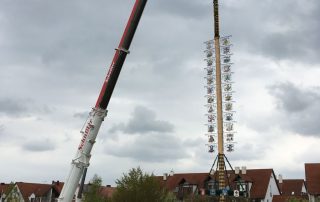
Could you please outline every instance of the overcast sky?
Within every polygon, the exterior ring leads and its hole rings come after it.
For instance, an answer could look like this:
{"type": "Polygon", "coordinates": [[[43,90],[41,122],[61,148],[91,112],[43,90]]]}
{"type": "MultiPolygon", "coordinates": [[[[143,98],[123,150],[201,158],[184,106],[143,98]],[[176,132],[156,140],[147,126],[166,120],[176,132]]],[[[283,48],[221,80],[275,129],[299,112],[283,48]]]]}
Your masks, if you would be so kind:
{"type": "MultiPolygon", "coordinates": [[[[0,0],[0,178],[0,182],[20,181],[49,183],[53,180],[64,181],[81,138],[80,130],[96,100],[133,5],[134,0],[97,0],[39,1],[0,0]]],[[[103,124],[94,147],[87,177],[88,181],[95,173],[103,178],[103,183],[114,185],[114,181],[131,168],[139,166],[147,172],[160,175],[171,170],[178,172],[209,172],[215,156],[206,152],[206,112],[204,58],[205,41],[213,38],[212,4],[210,0],[150,0],[147,4],[137,31],[108,108],[108,115],[103,124]]],[[[236,122],[235,153],[227,154],[232,166],[245,166],[249,169],[260,168],[274,168],[276,175],[282,174],[284,178],[304,178],[304,162],[319,162],[320,144],[320,80],[320,0],[269,0],[265,1],[249,0],[220,0],[221,35],[232,35],[233,51],[236,122]]]]}

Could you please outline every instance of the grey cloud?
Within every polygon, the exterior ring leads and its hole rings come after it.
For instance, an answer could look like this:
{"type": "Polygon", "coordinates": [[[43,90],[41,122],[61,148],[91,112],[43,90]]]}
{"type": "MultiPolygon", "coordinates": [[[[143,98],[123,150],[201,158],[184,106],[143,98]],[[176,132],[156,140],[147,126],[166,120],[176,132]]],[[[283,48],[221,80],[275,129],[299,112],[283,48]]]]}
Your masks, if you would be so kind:
{"type": "Polygon", "coordinates": [[[269,89],[271,90],[269,91],[276,99],[277,97],[278,104],[278,108],[283,109],[287,112],[290,113],[295,112],[299,112],[303,111],[311,106],[311,105],[316,104],[320,97],[320,92],[316,91],[308,90],[304,90],[300,89],[293,84],[291,83],[281,83],[271,86],[269,89]]]}
{"type": "MultiPolygon", "coordinates": [[[[270,22],[277,23],[281,26],[288,27],[288,30],[276,33],[269,32],[263,40],[262,48],[263,46],[262,52],[272,57],[277,59],[281,59],[302,60],[308,63],[320,63],[318,55],[320,51],[319,45],[320,43],[320,38],[318,34],[315,34],[320,32],[320,27],[318,21],[320,15],[318,11],[320,7],[319,1],[312,1],[306,2],[295,1],[288,3],[283,3],[281,11],[275,15],[270,20],[270,22]],[[293,8],[295,15],[286,16],[282,14],[289,8],[293,8]],[[303,6],[300,4],[305,4],[303,6]],[[297,5],[299,6],[292,6],[297,5]]],[[[289,14],[288,12],[285,13],[289,14]]]]}
{"type": "Polygon", "coordinates": [[[158,120],[157,121],[155,112],[149,109],[142,106],[137,106],[134,110],[132,114],[131,119],[129,119],[128,123],[121,123],[112,127],[109,131],[111,133],[118,132],[116,131],[121,131],[128,134],[144,134],[148,133],[157,132],[162,133],[173,132],[174,128],[174,126],[170,123],[166,121],[158,120]]]}
{"type": "Polygon", "coordinates": [[[95,84],[95,73],[99,75],[104,73],[104,67],[111,62],[105,58],[110,58],[113,52],[129,12],[130,6],[119,6],[119,1],[114,1],[110,7],[110,2],[102,1],[96,1],[92,4],[85,1],[70,1],[57,3],[53,1],[41,2],[32,0],[28,2],[13,1],[0,3],[1,23],[2,25],[0,30],[2,34],[0,40],[4,42],[0,48],[0,54],[2,57],[0,61],[1,69],[5,72],[6,68],[17,69],[21,67],[37,74],[26,75],[28,78],[22,78],[17,83],[22,82],[27,79],[28,85],[23,86],[18,90],[26,92],[25,88],[36,82],[34,90],[43,93],[43,89],[46,88],[48,95],[53,85],[60,88],[59,92],[66,91],[72,86],[81,86],[82,93],[90,85],[95,84]],[[38,84],[42,79],[47,81],[40,86],[38,84]],[[59,77],[59,82],[55,82],[55,77],[59,77]],[[124,22],[116,22],[115,19],[124,22]]]}
{"type": "Polygon", "coordinates": [[[0,124],[0,136],[2,136],[5,128],[3,124],[0,124]]]}
{"type": "Polygon", "coordinates": [[[34,113],[49,113],[51,112],[51,108],[45,105],[40,106],[34,103],[32,100],[28,99],[21,99],[15,98],[17,99],[5,98],[0,98],[0,114],[7,116],[12,117],[29,116],[34,113]]]}
{"type": "Polygon", "coordinates": [[[79,118],[83,120],[85,120],[85,118],[87,118],[89,114],[89,112],[76,112],[78,113],[74,113],[73,116],[75,118],[79,118]]]}
{"type": "Polygon", "coordinates": [[[318,11],[320,7],[319,1],[315,0],[304,2],[296,0],[288,0],[275,3],[274,1],[266,1],[262,2],[252,0],[242,1],[243,4],[251,6],[240,6],[241,2],[230,4],[226,3],[225,10],[222,11],[222,30],[226,30],[230,34],[234,36],[237,44],[236,45],[246,49],[255,54],[259,54],[277,60],[286,60],[303,61],[307,63],[319,63],[320,41],[320,37],[318,33],[320,32],[320,26],[318,22],[320,15],[318,11]]]}
{"type": "MultiPolygon", "coordinates": [[[[8,68],[31,66],[30,72],[38,72],[20,79],[21,89],[25,93],[33,87],[32,91],[38,93],[46,93],[45,99],[51,102],[51,97],[60,98],[67,94],[73,96],[88,93],[95,93],[94,89],[100,88],[107,67],[110,63],[114,50],[119,40],[131,9],[132,0],[125,2],[112,0],[112,2],[98,1],[91,3],[84,1],[52,2],[40,2],[32,0],[27,3],[22,3],[18,1],[12,1],[0,4],[0,11],[6,20],[2,27],[5,46],[0,47],[0,52],[3,57],[0,62],[4,66],[3,71],[8,68]]],[[[194,57],[196,54],[201,55],[202,41],[207,39],[203,37],[194,37],[195,33],[204,35],[200,27],[198,17],[186,24],[183,18],[204,15],[202,1],[179,1],[178,3],[169,1],[149,1],[136,34],[132,46],[132,52],[129,56],[118,82],[114,97],[120,92],[132,92],[136,95],[150,96],[145,94],[145,88],[148,90],[155,89],[160,86],[166,89],[165,94],[172,94],[172,86],[177,86],[181,81],[188,82],[191,74],[185,70],[183,63],[188,58],[194,57]],[[164,83],[160,81],[168,78],[173,78],[164,83]],[[140,81],[150,81],[147,86],[140,81]],[[178,41],[176,34],[181,35],[178,41]],[[149,66],[152,71],[146,71],[149,66]],[[130,90],[137,85],[136,90],[130,90]],[[155,24],[162,25],[155,28],[155,24]],[[172,15],[181,16],[172,18],[172,15]],[[178,47],[173,49],[171,45],[178,47]],[[193,32],[188,31],[192,28],[193,32]]],[[[13,86],[13,90],[18,90],[17,86],[13,86]]]]}
{"type": "Polygon", "coordinates": [[[308,53],[308,46],[306,46],[307,40],[307,38],[300,37],[298,36],[303,35],[303,33],[298,34],[297,32],[296,34],[290,33],[271,33],[264,37],[261,41],[261,47],[263,47],[263,51],[266,55],[270,56],[279,60],[283,59],[294,58],[299,58],[302,56],[307,57],[308,53]]]}
{"type": "Polygon", "coordinates": [[[183,145],[186,147],[197,147],[201,146],[200,147],[204,145],[206,142],[207,141],[202,138],[199,137],[194,139],[190,138],[186,139],[183,141],[183,145]]]}
{"type": "Polygon", "coordinates": [[[23,150],[34,152],[37,152],[50,151],[54,150],[56,146],[55,145],[51,140],[47,139],[43,140],[33,141],[28,141],[28,142],[22,145],[23,150]]]}
{"type": "Polygon", "coordinates": [[[3,98],[5,99],[0,99],[0,112],[1,114],[5,114],[9,116],[14,116],[26,113],[28,110],[28,109],[25,104],[27,102],[24,100],[19,100],[21,101],[15,100],[10,99],[8,98],[3,98]]]}
{"type": "MultiPolygon", "coordinates": [[[[16,1],[0,4],[0,12],[6,19],[6,23],[2,26],[6,45],[0,52],[3,57],[0,63],[16,67],[27,64],[33,67],[33,71],[37,71],[37,75],[32,74],[27,78],[22,78],[21,82],[27,79],[28,85],[21,86],[25,93],[33,82],[35,92],[40,93],[47,92],[46,99],[50,102],[52,96],[61,97],[72,92],[72,96],[87,93],[93,93],[101,84],[106,71],[104,67],[109,65],[114,51],[122,33],[131,8],[132,1],[125,2],[112,0],[112,2],[98,1],[91,3],[84,1],[70,1],[57,4],[53,2],[40,2],[31,0],[27,4],[16,1]],[[38,86],[39,78],[46,81],[38,86]],[[59,76],[59,81],[55,82],[54,76],[59,76]]],[[[157,97],[151,99],[160,99],[160,94],[145,93],[146,89],[150,91],[159,87],[165,89],[162,96],[173,96],[173,87],[180,83],[189,83],[191,73],[186,70],[185,66],[186,58],[193,58],[202,54],[202,41],[207,39],[201,27],[204,23],[198,18],[205,15],[203,1],[178,0],[180,2],[164,1],[153,1],[148,3],[131,47],[132,52],[129,56],[118,82],[114,97],[118,96],[122,92],[132,95],[148,97],[152,95],[157,97]],[[186,22],[186,17],[194,19],[186,22]],[[201,37],[193,37],[199,33],[201,37]],[[177,34],[181,37],[177,40],[177,34]],[[152,68],[151,72],[146,68],[152,68]],[[178,48],[171,48],[172,45],[178,48]]]]}
{"type": "Polygon", "coordinates": [[[135,137],[134,141],[130,144],[123,145],[119,144],[107,148],[106,151],[109,155],[113,155],[118,157],[131,158],[138,161],[149,162],[160,162],[175,161],[179,159],[188,158],[189,156],[187,152],[187,149],[182,146],[180,139],[170,134],[162,134],[158,133],[151,136],[143,136],[139,135],[135,137]]]}
{"type": "Polygon", "coordinates": [[[156,1],[149,3],[151,8],[149,9],[154,9],[156,14],[158,14],[162,15],[165,13],[176,17],[180,17],[188,19],[198,19],[198,20],[203,18],[206,16],[206,12],[202,12],[207,9],[210,5],[210,1],[206,2],[199,0],[192,0],[194,1],[186,0],[175,0],[177,1],[172,1],[169,3],[166,1],[156,1]]]}
{"type": "Polygon", "coordinates": [[[280,122],[282,127],[302,135],[308,135],[319,136],[320,132],[320,126],[318,123],[320,119],[320,106],[319,102],[320,94],[320,88],[315,88],[303,89],[298,87],[291,83],[282,83],[270,87],[270,94],[274,96],[277,101],[277,106],[281,113],[282,117],[278,117],[284,119],[280,122]]]}

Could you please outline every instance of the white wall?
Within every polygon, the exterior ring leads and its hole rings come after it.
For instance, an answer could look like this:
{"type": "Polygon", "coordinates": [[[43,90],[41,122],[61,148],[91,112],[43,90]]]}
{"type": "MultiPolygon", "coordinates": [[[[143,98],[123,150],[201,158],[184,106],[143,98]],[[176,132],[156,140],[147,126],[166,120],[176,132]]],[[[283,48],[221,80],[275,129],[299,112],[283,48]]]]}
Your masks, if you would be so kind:
{"type": "Polygon", "coordinates": [[[270,178],[270,179],[268,187],[266,194],[266,195],[263,201],[266,202],[272,202],[273,195],[280,195],[280,191],[279,190],[276,182],[275,177],[272,172],[270,178]]]}

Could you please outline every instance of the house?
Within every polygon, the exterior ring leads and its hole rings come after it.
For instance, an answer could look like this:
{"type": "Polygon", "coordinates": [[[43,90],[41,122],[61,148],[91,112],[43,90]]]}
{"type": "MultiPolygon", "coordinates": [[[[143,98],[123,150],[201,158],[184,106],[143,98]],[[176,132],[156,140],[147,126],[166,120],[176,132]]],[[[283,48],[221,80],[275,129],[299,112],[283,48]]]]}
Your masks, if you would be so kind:
{"type": "Polygon", "coordinates": [[[0,202],[3,202],[6,196],[8,189],[10,189],[11,184],[1,183],[0,184],[0,202]]]}
{"type": "Polygon", "coordinates": [[[250,169],[249,170],[245,170],[236,174],[234,171],[227,171],[225,177],[226,185],[230,188],[223,190],[219,190],[218,187],[217,173],[212,174],[214,175],[209,175],[209,173],[187,173],[158,176],[157,179],[160,180],[161,184],[170,191],[171,191],[176,195],[179,200],[181,200],[188,195],[209,195],[213,197],[218,195],[222,192],[225,192],[226,194],[233,195],[233,190],[239,190],[241,197],[249,198],[251,201],[260,202],[271,202],[274,195],[280,195],[280,190],[276,181],[276,178],[273,169],[250,169]]]}
{"type": "Polygon", "coordinates": [[[62,190],[64,183],[59,181],[52,181],[52,201],[57,201],[59,196],[60,196],[60,194],[62,190]]]}
{"type": "Polygon", "coordinates": [[[309,201],[312,202],[320,201],[320,163],[305,163],[305,172],[306,184],[309,196],[309,201]]]}
{"type": "Polygon", "coordinates": [[[283,180],[279,180],[279,186],[281,194],[281,195],[288,196],[307,196],[307,190],[304,179],[285,179],[283,180]]]}
{"type": "Polygon", "coordinates": [[[21,182],[17,182],[14,186],[8,193],[4,201],[7,202],[13,201],[26,202],[39,202],[37,201],[46,202],[51,202],[52,194],[52,186],[49,184],[28,183],[21,182]]]}
{"type": "Polygon", "coordinates": [[[111,187],[111,185],[106,185],[108,186],[101,187],[100,192],[101,196],[105,198],[111,198],[113,193],[114,193],[116,189],[115,187],[111,187]]]}
{"type": "Polygon", "coordinates": [[[211,178],[208,173],[181,173],[179,174],[172,174],[168,176],[167,174],[164,174],[164,176],[157,176],[157,178],[160,182],[162,186],[166,188],[168,190],[174,193],[179,200],[181,200],[187,196],[190,195],[198,195],[200,191],[204,190],[206,189],[206,185],[207,183],[211,178]]]}
{"type": "Polygon", "coordinates": [[[243,170],[237,174],[232,173],[230,176],[231,180],[232,179],[232,175],[234,175],[233,180],[234,184],[233,187],[241,192],[246,196],[252,200],[250,201],[261,202],[271,202],[274,195],[280,195],[280,190],[276,181],[276,177],[274,172],[273,169],[249,169],[247,170],[243,170]]]}
{"type": "Polygon", "coordinates": [[[308,199],[308,197],[306,185],[304,179],[286,179],[284,180],[280,174],[278,180],[278,185],[280,189],[281,195],[275,196],[274,196],[272,201],[275,202],[283,202],[288,201],[292,198],[295,198],[300,200],[307,201],[308,199]]]}

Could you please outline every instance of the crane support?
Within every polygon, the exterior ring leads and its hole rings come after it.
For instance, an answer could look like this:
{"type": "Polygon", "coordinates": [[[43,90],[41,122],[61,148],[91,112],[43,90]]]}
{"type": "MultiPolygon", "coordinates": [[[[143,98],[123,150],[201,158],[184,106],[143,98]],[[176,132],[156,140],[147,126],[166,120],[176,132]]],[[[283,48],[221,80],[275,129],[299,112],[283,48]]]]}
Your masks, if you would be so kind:
{"type": "Polygon", "coordinates": [[[71,163],[71,168],[59,197],[58,202],[71,202],[73,198],[81,177],[85,169],[89,166],[89,162],[91,157],[91,152],[101,125],[107,113],[107,107],[108,105],[119,75],[124,62],[129,51],[130,46],[147,1],[148,0],[136,0],[130,16],[120,42],[116,50],[111,64],[101,90],[97,101],[95,107],[91,111],[81,131],[82,137],[75,156],[71,163]]]}
{"type": "Polygon", "coordinates": [[[118,47],[114,55],[113,60],[110,67],[103,85],[98,99],[95,107],[103,109],[106,109],[110,100],[111,96],[119,75],[123,64],[127,55],[129,52],[130,45],[142,14],[147,0],[136,0],[136,2],[133,9],[122,37],[118,47]]]}

